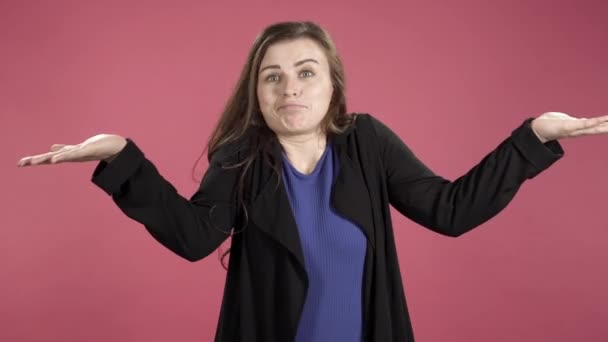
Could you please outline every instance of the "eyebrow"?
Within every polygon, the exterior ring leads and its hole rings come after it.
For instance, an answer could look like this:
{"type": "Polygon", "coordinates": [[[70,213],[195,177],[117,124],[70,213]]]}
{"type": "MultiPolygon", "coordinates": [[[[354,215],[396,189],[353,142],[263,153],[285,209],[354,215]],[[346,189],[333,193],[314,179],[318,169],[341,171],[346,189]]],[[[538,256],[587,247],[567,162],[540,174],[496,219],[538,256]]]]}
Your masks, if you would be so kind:
{"type": "MultiPolygon", "coordinates": [[[[294,66],[296,67],[305,63],[309,62],[313,62],[319,64],[319,63],[317,60],[310,58],[302,60],[301,60],[295,63],[294,66]]],[[[280,66],[278,65],[268,65],[270,66],[266,66],[261,69],[260,69],[259,73],[262,73],[264,70],[269,69],[280,69],[280,66]]]]}

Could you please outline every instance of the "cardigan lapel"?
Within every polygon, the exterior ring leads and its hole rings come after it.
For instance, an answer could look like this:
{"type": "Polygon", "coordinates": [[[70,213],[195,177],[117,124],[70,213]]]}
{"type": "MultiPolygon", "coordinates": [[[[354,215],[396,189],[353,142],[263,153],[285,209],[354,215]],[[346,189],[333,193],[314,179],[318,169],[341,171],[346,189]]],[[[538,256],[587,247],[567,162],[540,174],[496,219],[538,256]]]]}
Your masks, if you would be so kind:
{"type": "Polygon", "coordinates": [[[364,233],[370,246],[375,250],[375,238],[373,226],[373,214],[369,191],[366,185],[363,175],[358,165],[362,163],[352,160],[358,156],[354,140],[349,146],[347,143],[348,134],[344,133],[335,137],[334,142],[336,150],[335,151],[340,161],[340,169],[336,180],[332,187],[331,200],[333,207],[345,217],[359,226],[364,233]]]}
{"type": "Polygon", "coordinates": [[[295,258],[300,265],[305,269],[304,258],[296,222],[282,180],[276,189],[276,178],[272,176],[272,180],[268,181],[263,190],[253,203],[252,209],[252,219],[256,224],[257,227],[269,235],[287,249],[295,258]]]}
{"type": "MultiPolygon", "coordinates": [[[[263,231],[289,251],[305,271],[305,263],[297,226],[282,177],[278,175],[266,162],[261,163],[262,171],[261,173],[262,179],[267,179],[266,183],[263,185],[259,194],[254,200],[252,204],[252,209],[251,218],[259,229],[263,231]]],[[[281,161],[281,147],[279,143],[275,141],[272,147],[272,153],[275,161],[281,161]]]]}

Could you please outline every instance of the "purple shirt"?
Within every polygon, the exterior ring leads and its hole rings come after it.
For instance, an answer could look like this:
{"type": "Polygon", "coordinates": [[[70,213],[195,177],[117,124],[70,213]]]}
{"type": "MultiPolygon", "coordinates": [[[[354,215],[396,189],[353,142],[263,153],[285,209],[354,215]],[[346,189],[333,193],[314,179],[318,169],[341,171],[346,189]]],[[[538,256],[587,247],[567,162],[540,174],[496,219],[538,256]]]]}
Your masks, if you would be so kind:
{"type": "Polygon", "coordinates": [[[332,185],[339,171],[339,162],[333,151],[333,145],[329,140],[327,147],[311,174],[305,175],[294,168],[283,153],[283,176],[288,196],[298,229],[304,256],[305,265],[309,280],[309,287],[297,331],[296,342],[308,341],[360,341],[362,337],[362,290],[363,270],[367,241],[363,232],[359,227],[339,214],[330,206],[330,197],[332,185]]]}

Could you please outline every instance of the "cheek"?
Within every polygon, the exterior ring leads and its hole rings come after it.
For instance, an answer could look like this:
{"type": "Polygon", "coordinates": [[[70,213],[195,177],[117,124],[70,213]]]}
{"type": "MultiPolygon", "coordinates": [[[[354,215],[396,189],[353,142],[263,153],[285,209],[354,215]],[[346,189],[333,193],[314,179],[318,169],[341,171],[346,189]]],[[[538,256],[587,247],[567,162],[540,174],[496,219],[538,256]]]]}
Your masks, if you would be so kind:
{"type": "Polygon", "coordinates": [[[262,88],[258,85],[256,89],[256,94],[258,102],[260,105],[261,106],[264,102],[264,93],[262,88]]]}
{"type": "Polygon", "coordinates": [[[331,99],[333,96],[333,86],[331,83],[327,86],[326,91],[326,100],[328,104],[330,103],[331,99]]]}
{"type": "Polygon", "coordinates": [[[331,98],[331,96],[333,91],[333,87],[331,82],[329,79],[325,79],[321,82],[316,85],[315,90],[315,95],[320,96],[325,99],[326,98],[331,98]]]}
{"type": "Polygon", "coordinates": [[[274,103],[274,97],[272,93],[272,89],[264,88],[260,87],[257,92],[258,102],[259,109],[265,122],[269,126],[274,128],[276,119],[273,113],[274,103]]]}
{"type": "Polygon", "coordinates": [[[274,95],[273,97],[272,89],[266,88],[258,88],[258,101],[261,108],[265,108],[271,106],[274,100],[274,95]]]}
{"type": "Polygon", "coordinates": [[[331,100],[333,93],[333,86],[330,84],[324,84],[319,86],[314,89],[313,97],[319,105],[322,105],[323,107],[328,106],[331,101],[331,100]]]}

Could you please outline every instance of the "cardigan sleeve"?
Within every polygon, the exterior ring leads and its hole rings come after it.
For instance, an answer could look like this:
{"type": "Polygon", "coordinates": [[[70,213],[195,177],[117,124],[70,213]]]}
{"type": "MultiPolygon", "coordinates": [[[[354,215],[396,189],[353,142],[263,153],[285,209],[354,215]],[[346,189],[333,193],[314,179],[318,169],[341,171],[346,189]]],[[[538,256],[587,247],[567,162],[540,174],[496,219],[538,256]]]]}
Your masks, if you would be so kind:
{"type": "Polygon", "coordinates": [[[452,182],[436,174],[419,160],[403,141],[389,128],[378,120],[370,116],[379,144],[381,159],[386,176],[389,199],[390,204],[406,217],[440,234],[456,237],[465,233],[492,218],[507,206],[525,180],[531,179],[550,166],[564,155],[561,145],[555,140],[544,143],[540,141],[531,128],[532,118],[528,118],[491,152],[465,174],[452,182]]]}
{"type": "Polygon", "coordinates": [[[127,144],[110,164],[101,160],[93,172],[91,181],[108,194],[120,209],[130,218],[142,224],[157,241],[178,255],[190,261],[195,261],[203,258],[211,253],[229,236],[228,232],[234,226],[236,217],[235,186],[238,182],[236,169],[223,169],[219,152],[211,160],[198,189],[189,199],[182,197],[171,184],[161,176],[153,163],[146,158],[144,154],[131,139],[127,139],[127,144]]]}

